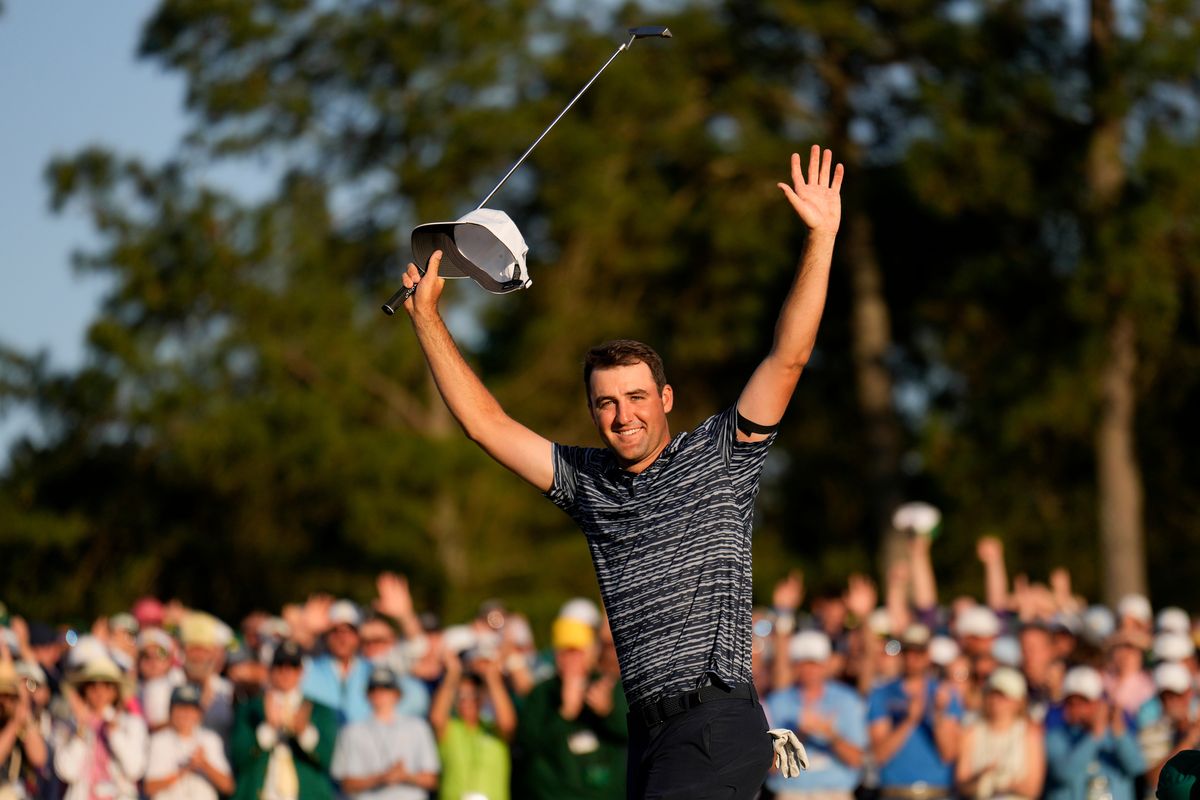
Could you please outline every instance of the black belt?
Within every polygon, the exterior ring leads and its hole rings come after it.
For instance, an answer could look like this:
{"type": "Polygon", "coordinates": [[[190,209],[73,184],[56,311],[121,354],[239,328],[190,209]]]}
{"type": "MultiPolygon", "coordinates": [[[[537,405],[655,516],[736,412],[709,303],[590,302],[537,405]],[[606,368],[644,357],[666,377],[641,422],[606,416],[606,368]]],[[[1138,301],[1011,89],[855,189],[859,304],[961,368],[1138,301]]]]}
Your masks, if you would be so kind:
{"type": "Polygon", "coordinates": [[[647,728],[652,728],[673,717],[707,702],[731,699],[744,699],[757,701],[757,695],[752,685],[748,683],[736,683],[726,686],[717,684],[707,685],[698,689],[650,702],[639,704],[631,708],[629,715],[630,719],[639,721],[647,728]]]}

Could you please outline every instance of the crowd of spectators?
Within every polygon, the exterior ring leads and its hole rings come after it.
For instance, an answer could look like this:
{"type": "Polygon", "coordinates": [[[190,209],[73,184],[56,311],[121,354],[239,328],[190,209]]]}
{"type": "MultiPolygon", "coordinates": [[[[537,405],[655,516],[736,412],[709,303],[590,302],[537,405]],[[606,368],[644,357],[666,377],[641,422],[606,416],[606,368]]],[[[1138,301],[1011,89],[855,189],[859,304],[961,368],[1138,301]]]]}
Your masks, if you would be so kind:
{"type": "MultiPolygon", "coordinates": [[[[277,614],[254,613],[232,627],[205,612],[146,597],[84,632],[0,614],[0,800],[218,800],[414,800],[437,797],[453,800],[624,798],[626,712],[617,658],[602,610],[586,598],[566,601],[551,628],[549,648],[538,650],[527,618],[498,601],[484,602],[469,623],[445,626],[431,613],[418,613],[403,577],[383,574],[368,605],[316,595],[277,614]]],[[[978,542],[986,596],[939,603],[930,556],[931,536],[912,535],[908,555],[890,570],[881,593],[870,579],[856,574],[841,591],[806,598],[801,574],[793,573],[775,587],[771,605],[755,609],[752,636],[755,684],[772,726],[795,729],[808,749],[809,769],[791,780],[772,771],[762,797],[784,800],[936,800],[940,798],[1086,800],[1137,800],[1152,797],[1161,767],[1173,754],[1200,745],[1195,628],[1182,608],[1152,609],[1146,597],[1128,595],[1113,609],[1084,602],[1061,569],[1045,584],[1008,578],[1001,543],[988,537],[978,542]]]]}

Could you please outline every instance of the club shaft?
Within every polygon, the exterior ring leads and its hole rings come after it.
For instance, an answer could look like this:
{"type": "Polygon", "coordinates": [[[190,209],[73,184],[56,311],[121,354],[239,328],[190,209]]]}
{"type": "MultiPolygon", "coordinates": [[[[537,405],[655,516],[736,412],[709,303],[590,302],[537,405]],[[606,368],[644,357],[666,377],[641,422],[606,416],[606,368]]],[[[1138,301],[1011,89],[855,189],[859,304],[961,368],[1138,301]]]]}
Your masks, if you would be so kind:
{"type": "Polygon", "coordinates": [[[498,183],[483,199],[475,209],[483,208],[492,197],[504,184],[551,130],[567,113],[577,101],[621,52],[628,48],[629,43],[623,43],[580,90],[503,176],[498,183]]]}
{"type": "MultiPolygon", "coordinates": [[[[398,290],[383,304],[382,309],[388,316],[394,315],[397,309],[401,307],[412,295],[416,291],[417,285],[415,284],[411,287],[402,287],[398,290]]],[[[423,277],[426,271],[426,266],[418,266],[419,274],[423,277]]]]}

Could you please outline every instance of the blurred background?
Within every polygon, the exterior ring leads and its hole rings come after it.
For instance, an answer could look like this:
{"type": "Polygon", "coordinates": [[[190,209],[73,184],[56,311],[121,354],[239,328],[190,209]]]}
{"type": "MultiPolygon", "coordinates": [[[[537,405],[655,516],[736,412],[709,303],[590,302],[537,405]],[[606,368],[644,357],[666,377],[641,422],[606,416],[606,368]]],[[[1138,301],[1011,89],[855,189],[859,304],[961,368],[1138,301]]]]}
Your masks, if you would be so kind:
{"type": "Polygon", "coordinates": [[[493,595],[548,621],[565,595],[596,595],[587,549],[568,518],[470,445],[441,405],[406,320],[379,313],[407,258],[411,227],[467,212],[636,24],[667,24],[675,39],[642,42],[612,65],[491,204],[514,217],[529,240],[532,290],[495,299],[464,282],[450,289],[452,329],[511,415],[557,441],[594,444],[579,375],[587,346],[618,335],[644,339],[663,353],[677,397],[672,429],[685,430],[733,402],[767,345],[804,233],[778,189],[791,153],[819,141],[846,164],[843,223],[822,331],[769,462],[756,522],[755,576],[762,603],[789,570],[803,568],[811,592],[836,591],[853,571],[881,575],[907,552],[890,516],[903,500],[928,500],[945,515],[931,558],[945,592],[982,594],[976,539],[998,537],[1013,569],[1039,581],[1064,565],[1082,594],[1111,604],[1131,591],[1192,609],[1200,556],[1200,69],[1196,4],[1179,0],[736,0],[627,4],[554,0],[165,0],[111,4],[9,0],[0,7],[0,149],[5,179],[0,189],[0,393],[5,453],[0,471],[0,589],[9,603],[42,618],[90,620],[148,594],[202,606],[230,619],[319,591],[368,602],[380,569],[403,571],[420,605],[462,617],[493,595]]]}

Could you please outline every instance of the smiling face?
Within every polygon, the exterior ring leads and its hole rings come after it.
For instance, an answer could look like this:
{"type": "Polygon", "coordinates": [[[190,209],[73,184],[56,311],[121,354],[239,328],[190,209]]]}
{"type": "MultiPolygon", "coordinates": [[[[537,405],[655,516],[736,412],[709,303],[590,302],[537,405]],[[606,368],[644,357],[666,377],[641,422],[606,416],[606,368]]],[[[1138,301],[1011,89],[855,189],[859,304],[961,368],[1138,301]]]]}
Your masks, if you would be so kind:
{"type": "Polygon", "coordinates": [[[589,406],[592,418],[605,445],[614,453],[622,467],[637,474],[650,465],[666,446],[670,437],[666,416],[673,406],[673,389],[667,384],[659,391],[649,367],[643,362],[594,370],[589,378],[589,406]]]}

